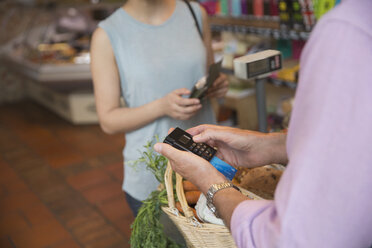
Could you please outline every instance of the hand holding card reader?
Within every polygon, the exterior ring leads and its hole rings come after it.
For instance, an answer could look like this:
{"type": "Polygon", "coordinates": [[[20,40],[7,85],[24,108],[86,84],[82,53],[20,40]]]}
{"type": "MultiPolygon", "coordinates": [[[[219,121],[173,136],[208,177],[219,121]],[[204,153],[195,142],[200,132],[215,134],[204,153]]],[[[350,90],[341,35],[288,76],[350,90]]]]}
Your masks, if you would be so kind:
{"type": "Polygon", "coordinates": [[[191,152],[205,159],[211,163],[218,171],[224,175],[227,179],[232,180],[235,175],[237,171],[235,168],[215,156],[217,150],[210,146],[204,143],[195,143],[193,140],[191,135],[183,130],[177,127],[167,136],[163,142],[169,144],[174,147],[180,150],[187,151],[191,152]]]}

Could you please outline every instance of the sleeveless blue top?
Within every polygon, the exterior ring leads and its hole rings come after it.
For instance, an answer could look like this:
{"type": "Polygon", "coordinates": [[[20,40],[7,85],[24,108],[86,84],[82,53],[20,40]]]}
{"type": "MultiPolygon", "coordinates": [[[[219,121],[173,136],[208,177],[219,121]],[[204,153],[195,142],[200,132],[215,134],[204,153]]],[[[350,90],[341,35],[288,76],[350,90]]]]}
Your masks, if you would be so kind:
{"type": "MultiPolygon", "coordinates": [[[[189,9],[183,1],[176,0],[176,6],[172,15],[165,23],[155,26],[142,23],[136,20],[120,8],[98,25],[106,32],[110,40],[114,53],[120,76],[122,94],[127,107],[138,107],[158,99],[179,88],[187,88],[191,90],[193,86],[206,73],[206,50],[200,37],[189,9]]],[[[144,149],[143,146],[157,135],[163,140],[170,127],[179,127],[185,129],[201,124],[216,124],[215,117],[212,109],[209,100],[203,100],[201,110],[189,120],[183,121],[173,119],[167,116],[161,118],[137,130],[125,134],[126,143],[123,153],[125,163],[123,189],[133,197],[139,200],[145,200],[151,192],[157,188],[158,182],[150,171],[146,170],[146,166],[142,164],[134,168],[129,161],[137,160],[144,149]]],[[[195,3],[191,3],[201,28],[201,11],[199,5],[195,3]]]]}

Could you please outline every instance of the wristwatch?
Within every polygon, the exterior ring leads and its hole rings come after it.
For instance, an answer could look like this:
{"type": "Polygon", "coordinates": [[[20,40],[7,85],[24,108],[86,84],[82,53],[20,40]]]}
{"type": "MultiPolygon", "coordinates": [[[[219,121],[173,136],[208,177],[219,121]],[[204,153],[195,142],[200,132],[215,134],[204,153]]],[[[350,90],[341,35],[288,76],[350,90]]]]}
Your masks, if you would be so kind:
{"type": "Polygon", "coordinates": [[[217,184],[212,184],[208,191],[207,190],[206,196],[207,202],[207,206],[216,217],[219,217],[217,210],[213,203],[213,200],[215,193],[223,189],[230,188],[232,187],[240,192],[241,192],[239,188],[230,182],[225,182],[217,184]]]}

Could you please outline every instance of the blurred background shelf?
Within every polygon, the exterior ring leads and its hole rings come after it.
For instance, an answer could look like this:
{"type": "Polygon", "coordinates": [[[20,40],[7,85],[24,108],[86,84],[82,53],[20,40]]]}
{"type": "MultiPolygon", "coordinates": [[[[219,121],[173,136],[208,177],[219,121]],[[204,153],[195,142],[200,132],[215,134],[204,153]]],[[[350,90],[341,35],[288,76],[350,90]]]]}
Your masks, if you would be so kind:
{"type": "Polygon", "coordinates": [[[277,39],[305,40],[309,39],[310,32],[298,30],[294,30],[286,28],[281,27],[280,23],[278,18],[272,17],[266,17],[258,18],[253,16],[231,17],[214,16],[210,16],[209,18],[212,31],[216,32],[227,31],[239,33],[250,34],[254,34],[272,38],[277,39]]]}
{"type": "Polygon", "coordinates": [[[44,83],[48,83],[52,84],[60,82],[66,83],[69,82],[78,82],[87,81],[91,82],[91,78],[90,65],[88,64],[42,64],[34,63],[22,57],[17,57],[6,55],[4,59],[8,65],[12,69],[18,73],[22,74],[28,77],[33,80],[44,83]]]}

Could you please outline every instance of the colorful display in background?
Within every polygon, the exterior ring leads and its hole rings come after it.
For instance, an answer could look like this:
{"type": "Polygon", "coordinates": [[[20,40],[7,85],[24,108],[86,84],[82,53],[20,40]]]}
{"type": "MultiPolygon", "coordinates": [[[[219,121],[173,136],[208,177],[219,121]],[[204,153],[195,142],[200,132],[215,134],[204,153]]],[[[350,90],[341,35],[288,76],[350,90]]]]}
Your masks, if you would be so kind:
{"type": "Polygon", "coordinates": [[[341,1],[342,0],[198,0],[205,8],[209,15],[230,16],[236,17],[251,16],[261,17],[268,16],[279,16],[280,23],[291,28],[302,30],[302,29],[309,30],[314,26],[316,20],[317,20],[341,1]]]}

